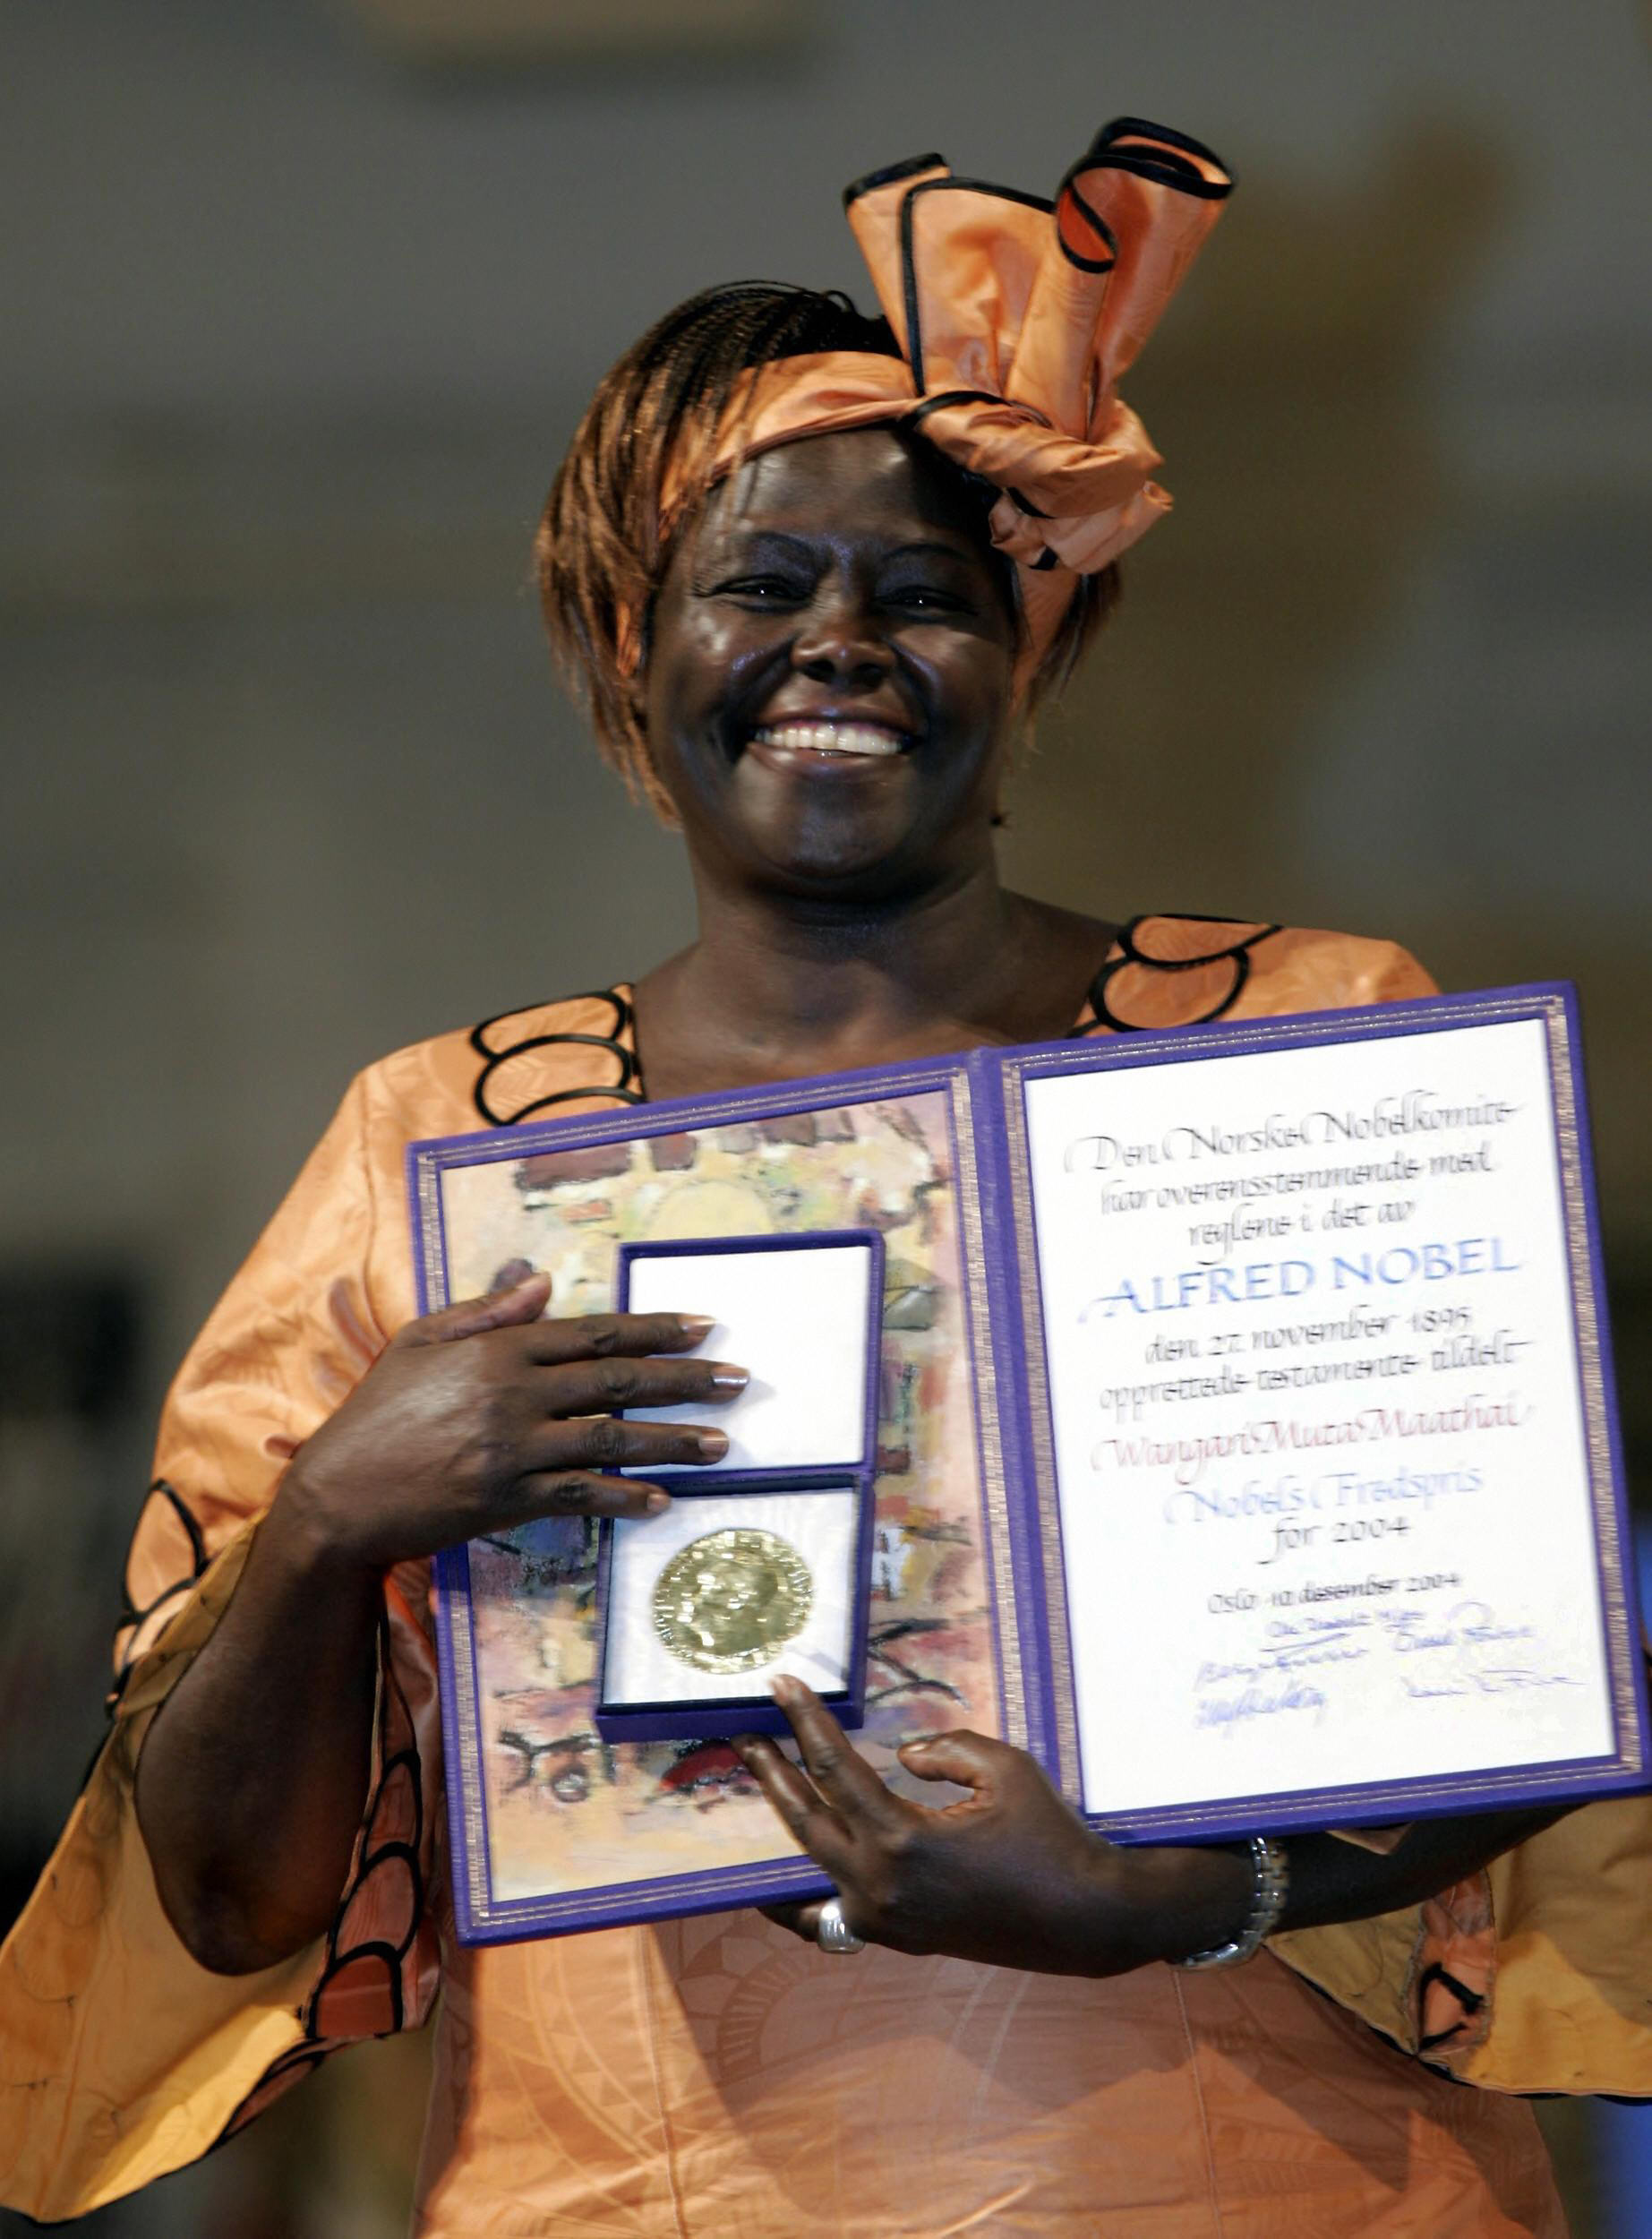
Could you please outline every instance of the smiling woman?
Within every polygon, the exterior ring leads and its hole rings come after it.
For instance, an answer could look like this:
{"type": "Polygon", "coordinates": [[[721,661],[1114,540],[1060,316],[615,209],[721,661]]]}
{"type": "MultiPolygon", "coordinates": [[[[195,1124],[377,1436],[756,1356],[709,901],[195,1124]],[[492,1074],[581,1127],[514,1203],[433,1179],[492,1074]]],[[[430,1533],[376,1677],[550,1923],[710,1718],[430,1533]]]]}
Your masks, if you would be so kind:
{"type": "MultiPolygon", "coordinates": [[[[680,554],[706,498],[721,488],[734,463],[774,447],[758,382],[778,369],[793,393],[782,442],[844,425],[886,425],[904,437],[947,532],[940,550],[956,552],[961,535],[970,563],[990,567],[1027,667],[1024,715],[1066,677],[1117,596],[1117,570],[1110,563],[1066,580],[1065,596],[1040,610],[1035,647],[1007,554],[991,545],[989,516],[1001,493],[992,483],[908,434],[916,399],[889,320],[862,316],[845,297],[779,283],[747,283],[707,290],[672,311],[618,362],[594,398],[555,483],[540,528],[535,552],[548,629],[569,682],[587,699],[600,745],[630,785],[671,821],[675,811],[653,762],[637,675],[646,661],[663,561],[680,554]],[[856,369],[847,378],[796,391],[797,378],[827,365],[856,369]],[[877,389],[883,367],[892,393],[881,409],[852,386],[877,389]]],[[[800,585],[798,552],[780,568],[745,566],[756,599],[783,598],[800,585]]],[[[848,191],[852,204],[875,199],[870,187],[848,191]]]]}
{"type": "Polygon", "coordinates": [[[875,430],[818,436],[754,459],[713,493],[693,530],[680,538],[653,611],[646,708],[652,762],[680,814],[696,856],[749,857],[798,891],[869,876],[886,892],[957,874],[958,858],[987,827],[996,797],[1010,706],[1016,631],[1013,597],[985,548],[979,502],[911,439],[875,430]]]}
{"type": "Polygon", "coordinates": [[[1108,953],[1115,930],[1001,888],[992,839],[1007,760],[1026,712],[1018,680],[1025,640],[1012,567],[990,545],[984,497],[975,483],[905,428],[866,427],[812,435],[761,453],[729,473],[680,529],[648,611],[647,660],[638,688],[650,781],[662,788],[689,845],[704,938],[638,983],[636,1017],[655,1095],[729,1083],[736,1048],[771,1006],[756,990],[727,1004],[740,959],[773,952],[767,921],[788,904],[833,925],[837,971],[805,969],[783,1004],[798,1034],[764,1026],[764,1077],[870,1061],[990,1036],[1008,1040],[1066,1031],[1108,953]]]}
{"type": "MultiPolygon", "coordinates": [[[[851,199],[886,318],[779,286],[713,290],[664,320],[605,381],[556,483],[538,545],[548,619],[618,768],[685,835],[699,905],[698,939],[642,978],[437,1038],[369,1067],[179,1376],[132,1559],[113,1737],[0,1971],[0,2171],[7,2198],[41,2218],[79,2213],[205,2150],[342,2044],[424,2021],[444,1987],[416,2231],[713,2239],[993,2231],[1039,2239],[1356,2239],[1554,2235],[1562,2219],[1521,2089],[1648,2089],[1644,1808],[1598,1805],[1556,1826],[1505,1814],[1379,1834],[1126,1851],[1095,1838],[975,1702],[940,1733],[914,1733],[905,1694],[851,1744],[806,1687],[786,1683],[800,1761],[758,1739],[697,1755],[681,1808],[752,1781],[838,1885],[822,1905],[476,1950],[458,1945],[442,1892],[441,1749],[425,1567],[432,1550],[544,1516],[655,1514],[666,1495],[617,1467],[666,1469],[725,1451],[715,1412],[748,1381],[743,1364],[685,1358],[709,1325],[693,1313],[547,1318],[548,1282],[511,1265],[492,1294],[418,1320],[399,1197],[409,1138],[973,1046],[1377,1001],[1427,991],[1426,975],[1390,943],[1250,922],[1078,917],[999,884],[993,833],[1006,768],[1040,693],[1059,680],[1111,602],[1115,557],[1167,510],[1147,437],[1117,390],[1228,192],[1222,167],[1186,137],[1126,119],[1105,131],[1051,202],[952,179],[933,157],[877,176],[851,199]],[[619,1415],[637,1405],[703,1413],[690,1424],[619,1415]],[[926,1783],[952,1783],[963,1800],[925,1809],[926,1783]]],[[[890,1440],[900,1513],[946,1513],[972,1437],[957,1377],[924,1394],[937,1431],[921,1456],[890,1440]]],[[[545,1786],[546,1813],[578,1809],[588,1782],[545,1786]]]]}

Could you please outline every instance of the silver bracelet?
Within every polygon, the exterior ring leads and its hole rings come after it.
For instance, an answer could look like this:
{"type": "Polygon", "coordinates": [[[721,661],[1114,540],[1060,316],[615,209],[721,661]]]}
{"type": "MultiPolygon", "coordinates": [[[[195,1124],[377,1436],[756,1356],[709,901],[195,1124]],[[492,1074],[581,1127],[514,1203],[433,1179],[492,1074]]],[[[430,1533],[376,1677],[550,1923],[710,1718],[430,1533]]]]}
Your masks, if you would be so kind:
{"type": "Polygon", "coordinates": [[[1288,1867],[1287,1853],[1280,1844],[1262,1835],[1249,1838],[1253,1881],[1251,1905],[1245,1924],[1239,1935],[1215,1948],[1194,1953],[1171,1963],[1184,1969],[1194,1971],[1236,1966],[1254,1958],[1283,1914],[1288,1891],[1288,1867]]]}

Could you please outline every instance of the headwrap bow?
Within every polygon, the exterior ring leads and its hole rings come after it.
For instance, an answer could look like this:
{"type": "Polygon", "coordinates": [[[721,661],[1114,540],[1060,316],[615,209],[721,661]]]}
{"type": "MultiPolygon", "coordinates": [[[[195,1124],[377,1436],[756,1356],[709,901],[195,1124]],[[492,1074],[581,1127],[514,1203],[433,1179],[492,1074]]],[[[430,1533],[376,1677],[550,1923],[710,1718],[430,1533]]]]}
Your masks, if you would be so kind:
{"type": "MultiPolygon", "coordinates": [[[[1166,128],[1126,117],[1108,124],[1064,179],[1055,202],[951,175],[942,158],[929,155],[872,174],[845,190],[845,208],[903,357],[841,351],[776,359],[745,375],[716,435],[713,479],[761,451],[808,435],[893,422],[918,430],[946,456],[1001,492],[989,515],[992,542],[1015,562],[1028,639],[1023,673],[1035,669],[1067,609],[1077,577],[1103,570],[1170,508],[1170,498],[1151,477],[1161,460],[1116,386],[1145,343],[1220,213],[1233,180],[1217,158],[1197,142],[1166,128]]],[[[664,528],[670,528],[674,493],[667,478],[664,528]]]]}

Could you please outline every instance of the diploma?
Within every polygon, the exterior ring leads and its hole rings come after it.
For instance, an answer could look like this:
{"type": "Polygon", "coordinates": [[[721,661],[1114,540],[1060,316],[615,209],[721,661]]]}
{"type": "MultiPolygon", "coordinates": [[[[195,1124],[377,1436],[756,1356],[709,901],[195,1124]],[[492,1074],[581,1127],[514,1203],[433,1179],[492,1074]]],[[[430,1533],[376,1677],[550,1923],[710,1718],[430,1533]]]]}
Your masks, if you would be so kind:
{"type": "Polygon", "coordinates": [[[456,1909],[466,1940],[549,1933],[825,1891],[728,1749],[727,1734],[774,1720],[767,1677],[799,1671],[827,1695],[876,1769],[899,1782],[901,1743],[938,1727],[972,1726],[1032,1752],[1091,1825],[1118,1840],[1197,1840],[1602,1796],[1648,1784],[1645,1679],[1613,1412],[1572,995],[1547,987],[968,1054],[411,1145],[408,1175],[423,1308],[477,1293],[522,1261],[550,1275],[553,1314],[638,1308],[715,1315],[706,1349],[751,1368],[721,1463],[674,1475],[666,1514],[611,1528],[553,1519],[443,1553],[435,1576],[456,1909]]]}
{"type": "Polygon", "coordinates": [[[1569,1006],[1516,994],[1236,1030],[1203,1055],[1192,1037],[1173,1059],[1061,1073],[1022,1064],[1013,1102],[1021,1183],[1031,1214],[1019,1257],[1031,1330],[1033,1464],[1056,1488],[1044,1517],[1068,1655],[1058,1677],[1058,1756],[1088,1815],[1121,1835],[1297,1824],[1537,1798],[1637,1755],[1639,1657],[1626,1627],[1626,1539],[1615,1474],[1569,1006]]]}

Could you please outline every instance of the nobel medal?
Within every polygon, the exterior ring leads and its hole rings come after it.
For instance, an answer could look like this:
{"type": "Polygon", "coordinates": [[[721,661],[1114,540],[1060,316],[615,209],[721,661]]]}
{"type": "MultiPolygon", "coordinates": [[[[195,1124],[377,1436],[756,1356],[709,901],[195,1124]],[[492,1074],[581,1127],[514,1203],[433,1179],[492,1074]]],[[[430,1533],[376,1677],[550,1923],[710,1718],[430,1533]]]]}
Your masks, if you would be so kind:
{"type": "Polygon", "coordinates": [[[706,1534],[678,1551],[662,1568],[653,1592],[654,1629],[669,1651],[680,1661],[706,1672],[724,1674],[757,1669],[802,1630],[813,1600],[813,1582],[808,1564],[793,1545],[770,1531],[756,1528],[729,1528],[706,1534]]]}

